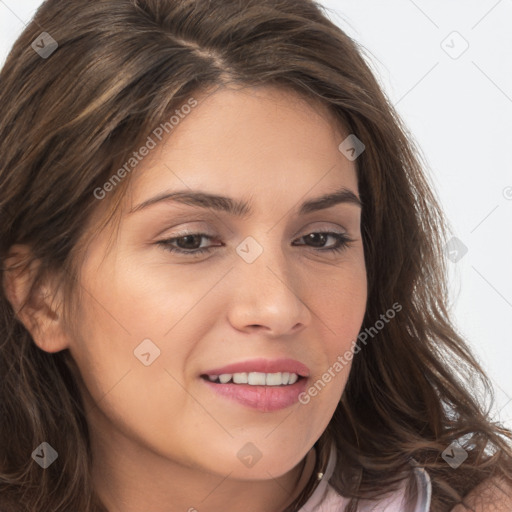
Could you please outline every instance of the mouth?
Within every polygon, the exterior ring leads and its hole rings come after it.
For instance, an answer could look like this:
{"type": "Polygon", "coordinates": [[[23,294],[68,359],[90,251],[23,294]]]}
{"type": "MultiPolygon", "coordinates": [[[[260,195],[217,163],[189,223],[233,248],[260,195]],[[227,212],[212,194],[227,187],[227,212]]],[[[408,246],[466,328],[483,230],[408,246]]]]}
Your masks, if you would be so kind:
{"type": "Polygon", "coordinates": [[[295,384],[297,381],[305,378],[295,373],[285,372],[268,373],[258,372],[242,372],[238,373],[226,373],[218,375],[212,374],[210,375],[204,374],[200,377],[213,383],[225,385],[226,384],[231,384],[255,386],[289,386],[295,384]]]}
{"type": "Polygon", "coordinates": [[[210,370],[199,376],[213,395],[244,407],[263,412],[270,412],[280,410],[298,403],[300,393],[306,388],[310,370],[303,364],[291,359],[269,360],[263,358],[249,361],[241,362],[210,370]]]}
{"type": "Polygon", "coordinates": [[[222,384],[227,384],[230,380],[236,384],[263,385],[271,386],[294,384],[300,377],[308,377],[310,373],[309,368],[299,361],[292,359],[273,359],[258,358],[234,363],[208,370],[201,375],[213,382],[218,381],[222,384]]]}

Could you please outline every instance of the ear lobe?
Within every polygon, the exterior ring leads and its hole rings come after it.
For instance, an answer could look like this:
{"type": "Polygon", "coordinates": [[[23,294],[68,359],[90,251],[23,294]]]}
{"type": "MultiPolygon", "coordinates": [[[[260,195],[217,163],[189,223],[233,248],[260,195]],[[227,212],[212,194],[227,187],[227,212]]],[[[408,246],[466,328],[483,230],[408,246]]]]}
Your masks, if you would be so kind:
{"type": "Polygon", "coordinates": [[[3,277],[3,286],[5,294],[14,309],[16,317],[30,333],[34,341],[39,348],[47,352],[57,352],[69,347],[69,341],[64,330],[62,311],[62,301],[55,283],[47,279],[31,292],[31,287],[41,263],[37,260],[30,261],[31,253],[29,246],[16,244],[11,247],[5,263],[3,277]]]}

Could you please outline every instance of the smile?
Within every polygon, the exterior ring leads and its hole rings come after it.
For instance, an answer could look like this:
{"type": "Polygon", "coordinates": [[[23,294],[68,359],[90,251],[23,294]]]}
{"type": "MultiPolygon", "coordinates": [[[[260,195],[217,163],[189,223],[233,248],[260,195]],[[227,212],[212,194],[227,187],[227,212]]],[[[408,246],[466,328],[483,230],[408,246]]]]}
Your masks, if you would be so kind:
{"type": "Polygon", "coordinates": [[[247,384],[253,386],[282,386],[293,385],[300,378],[296,373],[284,372],[271,373],[253,372],[248,373],[243,372],[241,373],[235,373],[231,374],[227,373],[219,375],[207,375],[206,377],[209,381],[221,384],[226,384],[230,383],[237,384],[247,384]]]}

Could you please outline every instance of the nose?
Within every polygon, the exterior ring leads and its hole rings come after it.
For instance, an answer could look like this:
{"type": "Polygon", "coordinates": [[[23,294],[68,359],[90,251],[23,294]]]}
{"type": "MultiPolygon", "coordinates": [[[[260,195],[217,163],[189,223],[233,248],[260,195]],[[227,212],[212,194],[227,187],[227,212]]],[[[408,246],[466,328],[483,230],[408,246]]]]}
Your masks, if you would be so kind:
{"type": "Polygon", "coordinates": [[[253,261],[242,256],[235,258],[235,267],[230,274],[230,285],[231,289],[228,316],[231,325],[238,330],[245,332],[259,331],[269,337],[280,337],[297,333],[311,323],[312,313],[303,296],[308,285],[306,278],[293,271],[293,266],[284,251],[275,244],[266,244],[259,256],[253,261]]]}

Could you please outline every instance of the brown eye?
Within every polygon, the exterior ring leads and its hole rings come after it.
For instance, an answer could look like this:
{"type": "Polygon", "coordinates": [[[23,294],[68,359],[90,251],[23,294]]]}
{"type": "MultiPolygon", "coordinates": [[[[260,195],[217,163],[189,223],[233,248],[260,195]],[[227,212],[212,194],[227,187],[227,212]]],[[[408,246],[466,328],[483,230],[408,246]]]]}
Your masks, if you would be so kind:
{"type": "Polygon", "coordinates": [[[188,233],[157,242],[158,244],[163,246],[168,252],[190,255],[199,255],[211,251],[214,246],[205,247],[201,247],[201,239],[205,238],[211,240],[214,238],[210,236],[202,233],[188,233]]]}
{"type": "Polygon", "coordinates": [[[337,252],[341,251],[347,247],[349,243],[353,241],[344,234],[335,232],[314,232],[309,234],[302,237],[308,244],[311,243],[311,247],[315,248],[319,251],[333,251],[337,252]],[[325,245],[330,236],[336,240],[335,245],[330,247],[324,248],[325,245]]]}
{"type": "MultiPolygon", "coordinates": [[[[211,245],[206,247],[201,247],[201,243],[202,239],[213,240],[213,237],[203,233],[185,233],[177,236],[157,242],[157,244],[163,246],[165,250],[174,253],[188,255],[194,257],[212,251],[215,246],[211,245]]],[[[346,248],[352,240],[344,234],[335,232],[314,232],[300,238],[306,241],[306,244],[294,244],[297,245],[306,245],[320,252],[339,252],[346,248]],[[326,247],[327,241],[331,238],[335,239],[335,245],[326,247]]]]}

